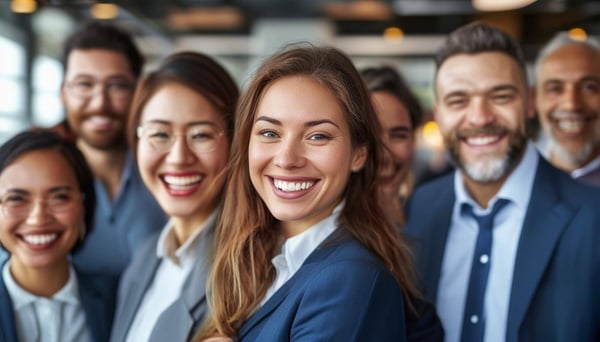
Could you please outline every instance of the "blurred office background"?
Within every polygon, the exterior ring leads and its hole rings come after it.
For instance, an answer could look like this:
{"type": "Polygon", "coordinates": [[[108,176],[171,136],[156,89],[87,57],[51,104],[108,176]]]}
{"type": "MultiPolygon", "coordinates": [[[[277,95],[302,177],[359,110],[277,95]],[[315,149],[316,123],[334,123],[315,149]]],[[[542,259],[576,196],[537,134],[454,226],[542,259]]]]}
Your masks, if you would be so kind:
{"type": "MultiPolygon", "coordinates": [[[[242,87],[254,68],[264,57],[285,44],[300,41],[331,45],[342,49],[352,57],[358,67],[386,64],[397,67],[404,75],[429,112],[431,108],[431,85],[434,69],[432,56],[447,32],[473,20],[482,20],[508,31],[521,43],[528,60],[532,62],[540,46],[558,31],[569,31],[577,37],[600,36],[600,0],[208,0],[130,0],[108,1],[80,0],[0,0],[0,142],[20,130],[35,125],[46,126],[53,125],[64,117],[59,95],[62,78],[61,51],[64,38],[82,23],[94,19],[110,21],[132,33],[148,62],[145,69],[150,70],[166,55],[179,50],[197,50],[214,56],[233,74],[242,87]]],[[[418,144],[429,163],[440,163],[442,144],[434,123],[426,121],[418,135],[418,144]]]]}

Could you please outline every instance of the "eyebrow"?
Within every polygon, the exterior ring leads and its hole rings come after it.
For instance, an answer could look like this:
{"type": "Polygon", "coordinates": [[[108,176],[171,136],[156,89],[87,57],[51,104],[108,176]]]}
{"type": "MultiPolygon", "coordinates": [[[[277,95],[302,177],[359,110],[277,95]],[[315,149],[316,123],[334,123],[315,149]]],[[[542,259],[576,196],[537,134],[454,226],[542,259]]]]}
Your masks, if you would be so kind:
{"type": "Polygon", "coordinates": [[[411,129],[410,127],[406,125],[401,125],[403,126],[395,126],[389,129],[390,132],[407,132],[411,131],[411,129]]]}
{"type": "Polygon", "coordinates": [[[492,87],[491,89],[489,89],[481,91],[471,92],[464,90],[457,90],[452,92],[448,94],[443,97],[443,100],[447,100],[449,98],[457,96],[467,96],[474,93],[476,94],[483,93],[489,93],[498,91],[502,91],[509,90],[518,94],[519,90],[515,85],[509,84],[503,84],[492,87]]]}
{"type": "MultiPolygon", "coordinates": [[[[591,75],[587,75],[578,80],[577,79],[575,83],[579,83],[589,81],[600,82],[600,77],[593,76],[591,75]]],[[[568,82],[564,80],[555,78],[551,78],[543,82],[543,86],[550,84],[560,83],[560,84],[568,82]]]]}
{"type": "MultiPolygon", "coordinates": [[[[330,124],[334,126],[339,129],[339,126],[334,122],[328,119],[320,119],[322,120],[317,120],[309,121],[305,123],[304,124],[305,127],[312,127],[317,126],[323,124],[330,124]]],[[[275,125],[282,126],[283,126],[282,122],[278,120],[271,117],[265,116],[261,116],[257,118],[256,118],[255,122],[261,121],[265,121],[275,125]]]]}
{"type": "MultiPolygon", "coordinates": [[[[3,195],[11,193],[14,193],[22,195],[26,195],[30,196],[32,194],[27,190],[19,188],[10,188],[6,191],[5,191],[3,195]]],[[[64,186],[59,186],[53,187],[48,190],[48,193],[54,193],[64,191],[69,191],[73,190],[73,187],[68,185],[62,185],[64,186]]]]}
{"type": "MultiPolygon", "coordinates": [[[[193,121],[185,124],[186,127],[193,126],[203,125],[207,125],[216,127],[220,126],[214,122],[206,120],[200,120],[198,121],[193,121]]],[[[152,119],[140,124],[148,123],[166,125],[173,125],[173,122],[166,120],[156,119],[152,119]]]]}

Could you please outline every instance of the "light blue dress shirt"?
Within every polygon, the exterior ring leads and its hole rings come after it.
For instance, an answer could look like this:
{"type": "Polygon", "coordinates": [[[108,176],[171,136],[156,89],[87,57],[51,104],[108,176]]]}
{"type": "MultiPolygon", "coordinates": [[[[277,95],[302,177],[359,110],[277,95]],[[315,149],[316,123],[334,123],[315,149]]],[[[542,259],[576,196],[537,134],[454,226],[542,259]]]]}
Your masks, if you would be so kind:
{"type": "Polygon", "coordinates": [[[111,201],[106,189],[99,179],[95,179],[96,202],[94,228],[86,238],[85,244],[73,256],[73,263],[80,272],[120,275],[128,264],[136,248],[147,238],[155,232],[161,231],[168,219],[150,192],[145,186],[130,153],[128,153],[119,190],[115,199],[111,201]]]}
{"type": "Polygon", "coordinates": [[[475,244],[478,232],[478,224],[473,217],[461,211],[461,206],[465,203],[472,204],[475,215],[483,215],[491,212],[494,203],[500,198],[511,201],[495,216],[494,223],[492,252],[485,262],[491,262],[489,276],[484,301],[484,313],[486,320],[484,342],[505,341],[506,329],[512,279],[518,244],[525,216],[530,199],[539,158],[534,146],[528,142],[523,158],[506,180],[496,196],[491,199],[486,209],[479,206],[467,192],[460,171],[456,171],[454,181],[456,199],[443,258],[436,304],[439,316],[445,331],[445,342],[459,342],[467,290],[475,244]]]}

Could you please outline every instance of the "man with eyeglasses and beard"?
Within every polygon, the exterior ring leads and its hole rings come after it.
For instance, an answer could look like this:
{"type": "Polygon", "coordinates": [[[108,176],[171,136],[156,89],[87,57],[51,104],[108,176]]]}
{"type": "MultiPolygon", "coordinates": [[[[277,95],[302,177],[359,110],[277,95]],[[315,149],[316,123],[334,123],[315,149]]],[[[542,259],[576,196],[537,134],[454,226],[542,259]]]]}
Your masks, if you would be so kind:
{"type": "Polygon", "coordinates": [[[600,188],[600,42],[591,38],[577,41],[564,32],[556,35],[540,52],[535,65],[536,83],[536,103],[538,115],[542,130],[538,145],[542,153],[553,165],[570,173],[572,177],[600,188]]]}
{"type": "Polygon", "coordinates": [[[476,22],[462,27],[450,34],[436,55],[435,100],[434,114],[456,171],[424,185],[416,190],[409,203],[407,231],[413,238],[418,270],[425,297],[434,303],[445,331],[445,342],[496,341],[597,341],[600,337],[600,295],[597,290],[600,278],[600,192],[573,179],[541,158],[532,143],[528,141],[530,119],[536,115],[528,86],[524,59],[517,43],[505,33],[488,25],[476,22]]]}
{"type": "Polygon", "coordinates": [[[133,97],[135,86],[143,68],[143,57],[128,34],[113,26],[93,21],[72,34],[65,42],[63,55],[64,77],[61,89],[61,99],[66,111],[66,120],[53,128],[62,134],[74,140],[84,155],[96,178],[95,183],[97,198],[94,224],[95,228],[84,245],[73,257],[74,264],[80,269],[87,272],[119,275],[127,265],[136,247],[149,236],[162,228],[166,221],[166,216],[143,184],[126,142],[126,127],[129,107],[133,97]]]}

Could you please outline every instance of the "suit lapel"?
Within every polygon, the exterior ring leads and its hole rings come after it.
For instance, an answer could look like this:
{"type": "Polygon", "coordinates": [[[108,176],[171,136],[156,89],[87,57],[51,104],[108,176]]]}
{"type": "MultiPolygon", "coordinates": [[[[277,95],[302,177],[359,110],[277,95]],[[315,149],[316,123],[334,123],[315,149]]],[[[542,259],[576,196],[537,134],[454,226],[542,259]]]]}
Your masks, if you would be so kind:
{"type": "MultiPolygon", "coordinates": [[[[255,326],[270,315],[284,300],[291,292],[291,291],[301,287],[302,283],[308,281],[315,268],[334,250],[334,248],[324,247],[319,247],[311,254],[295,275],[294,275],[279,289],[275,293],[263,306],[259,308],[241,328],[238,333],[239,339],[242,339],[255,326]]],[[[328,239],[323,244],[330,240],[328,239]]]]}
{"type": "Polygon", "coordinates": [[[560,182],[560,178],[546,161],[540,158],[536,179],[522,229],[514,269],[507,326],[507,340],[512,341],[518,340],[518,331],[545,270],[551,258],[559,238],[573,215],[573,210],[560,201],[560,194],[555,182],[560,182]]]}
{"type": "Polygon", "coordinates": [[[1,266],[0,269],[0,342],[10,342],[18,340],[17,335],[15,322],[14,317],[14,312],[12,302],[3,281],[1,274],[1,266]]]}
{"type": "Polygon", "coordinates": [[[431,301],[435,303],[437,295],[438,284],[440,276],[442,262],[444,255],[447,238],[451,221],[455,197],[453,181],[454,173],[445,178],[437,189],[443,189],[434,198],[433,202],[426,207],[430,209],[430,212],[421,212],[416,220],[416,225],[410,227],[417,240],[410,242],[417,245],[418,263],[422,278],[425,294],[431,301]]]}
{"type": "Polygon", "coordinates": [[[120,335],[113,336],[115,340],[120,341],[125,340],[126,335],[132,323],[136,313],[147,290],[152,281],[161,260],[156,256],[155,251],[156,243],[151,243],[154,249],[150,249],[150,252],[146,262],[142,263],[138,269],[139,271],[134,277],[130,277],[130,282],[127,284],[128,292],[123,294],[122,298],[118,299],[123,301],[123,303],[118,303],[118,307],[122,309],[121,313],[118,312],[116,318],[115,327],[117,324],[120,328],[114,331],[120,335]]]}

